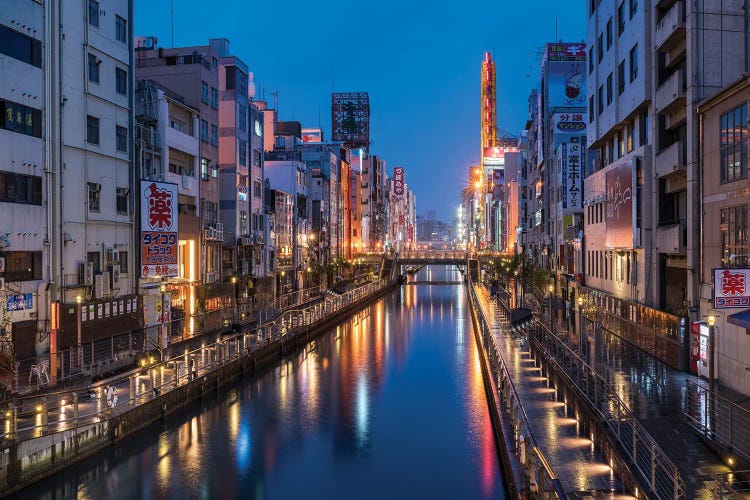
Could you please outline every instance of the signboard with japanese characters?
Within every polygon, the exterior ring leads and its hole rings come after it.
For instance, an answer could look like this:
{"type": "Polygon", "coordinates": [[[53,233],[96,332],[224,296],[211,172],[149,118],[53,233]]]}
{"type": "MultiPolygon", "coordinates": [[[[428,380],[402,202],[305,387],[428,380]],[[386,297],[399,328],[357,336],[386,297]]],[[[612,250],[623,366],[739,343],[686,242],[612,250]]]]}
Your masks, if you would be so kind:
{"type": "Polygon", "coordinates": [[[404,169],[401,167],[395,167],[393,170],[393,188],[395,196],[403,196],[404,192],[404,169]]]}
{"type": "Polygon", "coordinates": [[[605,200],[606,248],[632,248],[634,240],[633,231],[634,210],[633,189],[633,166],[631,162],[624,162],[606,173],[605,182],[606,189],[605,200]]]}
{"type": "Polygon", "coordinates": [[[563,209],[580,210],[583,208],[582,201],[583,185],[582,158],[582,148],[580,143],[563,143],[558,150],[558,160],[561,165],[561,172],[563,197],[562,199],[563,209]]]}
{"type": "Polygon", "coordinates": [[[586,129],[586,125],[583,113],[572,113],[553,113],[552,118],[553,133],[563,133],[578,134],[585,133],[586,129]]]}
{"type": "Polygon", "coordinates": [[[148,181],[142,181],[141,186],[141,276],[145,278],[154,277],[174,277],[178,275],[178,208],[177,204],[178,196],[176,184],[148,181]]]}
{"type": "Polygon", "coordinates": [[[750,269],[746,268],[719,268],[713,270],[714,306],[715,309],[743,308],[750,308],[750,275],[750,269]]]}

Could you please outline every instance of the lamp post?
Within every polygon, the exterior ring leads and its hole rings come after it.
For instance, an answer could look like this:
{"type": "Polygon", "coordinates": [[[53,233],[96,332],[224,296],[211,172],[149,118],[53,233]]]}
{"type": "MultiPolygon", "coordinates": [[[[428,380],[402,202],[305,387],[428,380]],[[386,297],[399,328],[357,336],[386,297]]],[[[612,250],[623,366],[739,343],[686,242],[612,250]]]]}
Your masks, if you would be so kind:
{"type": "Polygon", "coordinates": [[[583,316],[583,305],[584,299],[580,294],[577,299],[578,305],[578,317],[579,339],[579,353],[583,358],[584,350],[584,339],[583,316]]]}
{"type": "Polygon", "coordinates": [[[78,366],[79,370],[82,370],[83,359],[82,358],[82,296],[78,295],[75,299],[77,306],[77,350],[78,366]]]}
{"type": "Polygon", "coordinates": [[[550,329],[553,334],[555,333],[555,324],[553,312],[553,299],[554,285],[550,284],[548,288],[549,294],[549,305],[550,325],[550,329]]]}
{"type": "Polygon", "coordinates": [[[163,350],[166,346],[167,332],[167,316],[165,294],[166,296],[166,284],[162,283],[160,286],[161,298],[161,323],[160,327],[161,333],[159,340],[160,361],[163,361],[163,350]]]}
{"type": "Polygon", "coordinates": [[[708,331],[708,350],[709,372],[709,388],[710,396],[713,400],[715,381],[715,361],[714,357],[715,349],[715,321],[716,319],[714,315],[710,315],[707,317],[708,331]]]}
{"type": "Polygon", "coordinates": [[[236,325],[237,298],[238,300],[237,291],[237,276],[232,276],[231,281],[233,285],[233,296],[232,319],[232,326],[236,325]]]}

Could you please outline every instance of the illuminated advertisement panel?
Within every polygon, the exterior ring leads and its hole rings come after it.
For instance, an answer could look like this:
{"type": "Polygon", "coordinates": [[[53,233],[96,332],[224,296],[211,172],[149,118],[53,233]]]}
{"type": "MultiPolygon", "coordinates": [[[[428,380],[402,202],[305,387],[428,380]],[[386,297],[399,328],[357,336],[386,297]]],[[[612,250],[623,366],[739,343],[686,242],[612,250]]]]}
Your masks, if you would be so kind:
{"type": "Polygon", "coordinates": [[[720,268],[713,270],[714,308],[718,309],[741,308],[750,308],[750,269],[744,268],[720,268]]]}
{"type": "Polygon", "coordinates": [[[562,187],[563,198],[562,196],[563,209],[572,209],[579,210],[583,208],[582,201],[583,186],[582,155],[582,148],[580,143],[563,143],[558,149],[557,155],[561,165],[562,187]]]}
{"type": "Polygon", "coordinates": [[[178,193],[176,184],[148,181],[141,181],[141,274],[142,278],[157,277],[173,277],[178,276],[178,208],[177,203],[178,193]]]}
{"type": "Polygon", "coordinates": [[[303,128],[301,131],[301,140],[305,143],[322,143],[322,130],[319,128],[303,128]]]}
{"type": "Polygon", "coordinates": [[[403,196],[404,192],[404,169],[401,167],[395,167],[393,171],[393,184],[394,194],[397,196],[403,196]]]}
{"type": "Polygon", "coordinates": [[[605,211],[606,233],[606,248],[632,248],[633,244],[633,170],[631,162],[626,162],[606,173],[606,188],[605,211]]]}

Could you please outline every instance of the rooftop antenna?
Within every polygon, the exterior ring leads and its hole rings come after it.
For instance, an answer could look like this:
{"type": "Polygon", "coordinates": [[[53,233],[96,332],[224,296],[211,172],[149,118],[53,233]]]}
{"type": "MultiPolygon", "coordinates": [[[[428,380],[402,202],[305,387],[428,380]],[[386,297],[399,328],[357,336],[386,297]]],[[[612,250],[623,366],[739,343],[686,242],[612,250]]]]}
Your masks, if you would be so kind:
{"type": "Polygon", "coordinates": [[[274,108],[276,111],[278,116],[278,96],[280,92],[281,91],[273,91],[275,92],[271,92],[272,98],[273,96],[273,102],[274,108]]]}
{"type": "Polygon", "coordinates": [[[558,40],[558,16],[555,16],[555,40],[558,40]]]}
{"type": "Polygon", "coordinates": [[[171,6],[171,47],[174,48],[174,0],[171,0],[170,4],[171,6]]]}

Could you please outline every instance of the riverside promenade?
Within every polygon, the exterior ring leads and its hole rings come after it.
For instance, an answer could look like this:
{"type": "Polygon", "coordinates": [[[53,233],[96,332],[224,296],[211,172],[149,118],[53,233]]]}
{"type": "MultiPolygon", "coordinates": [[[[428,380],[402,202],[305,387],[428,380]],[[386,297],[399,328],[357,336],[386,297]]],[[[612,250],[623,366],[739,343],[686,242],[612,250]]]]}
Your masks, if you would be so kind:
{"type": "Polygon", "coordinates": [[[355,311],[392,288],[396,283],[393,279],[373,282],[309,306],[287,310],[275,319],[252,331],[229,335],[161,362],[154,360],[119,376],[100,383],[91,388],[52,392],[17,399],[5,409],[3,425],[0,434],[0,494],[6,494],[56,471],[101,449],[154,422],[190,402],[265,364],[270,364],[324,330],[341,317],[355,311]]]}

